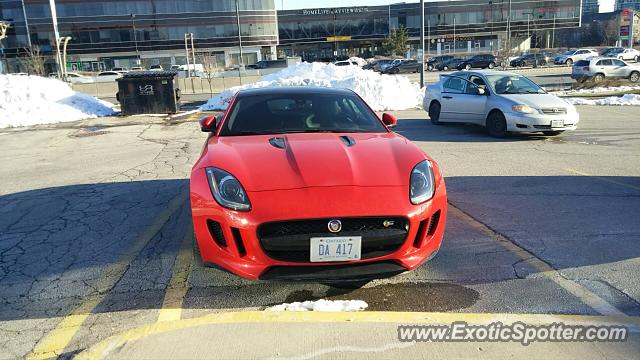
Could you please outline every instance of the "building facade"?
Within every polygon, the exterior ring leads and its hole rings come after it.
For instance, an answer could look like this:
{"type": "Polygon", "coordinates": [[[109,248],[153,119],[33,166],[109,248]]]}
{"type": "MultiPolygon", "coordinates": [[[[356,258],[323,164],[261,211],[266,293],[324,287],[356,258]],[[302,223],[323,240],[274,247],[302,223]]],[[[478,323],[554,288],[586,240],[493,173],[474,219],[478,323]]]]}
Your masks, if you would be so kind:
{"type": "MultiPolygon", "coordinates": [[[[463,0],[455,1],[425,2],[425,30],[430,54],[457,53],[471,53],[475,51],[496,51],[506,46],[507,32],[511,32],[511,48],[525,50],[531,46],[552,47],[553,30],[557,29],[579,27],[581,23],[581,0],[538,1],[522,0],[463,0]]],[[[326,59],[334,57],[360,56],[367,57],[382,54],[382,43],[389,32],[402,26],[408,30],[410,45],[406,55],[416,56],[419,46],[420,24],[420,3],[403,3],[383,6],[291,10],[278,12],[280,47],[288,55],[302,56],[304,60],[326,59]]]]}
{"type": "MultiPolygon", "coordinates": [[[[185,34],[194,34],[194,46],[201,52],[210,52],[220,67],[239,64],[239,49],[238,20],[235,0],[202,1],[198,0],[56,0],[56,9],[60,36],[72,36],[68,50],[70,62],[79,65],[82,70],[102,70],[117,66],[130,68],[137,65],[148,66],[158,64],[166,66],[185,63],[185,34]]],[[[37,46],[45,53],[52,53],[54,36],[49,0],[0,0],[0,12],[2,19],[13,23],[9,36],[4,44],[5,52],[9,56],[29,47],[30,43],[37,46]]],[[[253,63],[265,57],[275,56],[278,41],[277,20],[274,0],[237,0],[244,62],[253,63]]]]}
{"type": "Polygon", "coordinates": [[[583,0],[582,5],[582,14],[585,15],[597,13],[599,13],[600,4],[600,0],[583,0]]]}
{"type": "Polygon", "coordinates": [[[640,0],[616,0],[615,9],[617,10],[621,10],[626,8],[628,9],[632,9],[640,11],[640,0]]]}

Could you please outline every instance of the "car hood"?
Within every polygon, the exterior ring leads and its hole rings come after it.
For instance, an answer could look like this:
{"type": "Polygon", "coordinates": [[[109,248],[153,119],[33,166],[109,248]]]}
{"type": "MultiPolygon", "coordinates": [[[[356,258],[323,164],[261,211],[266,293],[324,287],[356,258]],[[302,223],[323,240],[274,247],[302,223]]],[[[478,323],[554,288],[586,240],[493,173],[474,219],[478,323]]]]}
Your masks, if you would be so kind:
{"type": "Polygon", "coordinates": [[[568,108],[571,106],[566,102],[557,96],[550,94],[507,94],[503,95],[499,95],[514,102],[514,104],[523,104],[535,109],[546,108],[568,108]]]}
{"type": "Polygon", "coordinates": [[[260,191],[294,189],[329,186],[408,186],[410,173],[415,165],[426,158],[423,152],[416,146],[403,137],[393,133],[368,134],[360,133],[307,133],[300,134],[217,137],[211,137],[204,150],[203,155],[197,167],[214,166],[225,170],[237,177],[247,191],[260,191]]]}

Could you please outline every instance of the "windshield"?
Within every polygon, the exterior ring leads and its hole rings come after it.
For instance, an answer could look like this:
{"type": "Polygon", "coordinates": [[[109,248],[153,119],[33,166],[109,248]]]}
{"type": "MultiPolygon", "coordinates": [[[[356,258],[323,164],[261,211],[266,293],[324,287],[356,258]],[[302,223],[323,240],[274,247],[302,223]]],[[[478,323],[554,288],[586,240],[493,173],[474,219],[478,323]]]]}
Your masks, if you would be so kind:
{"type": "Polygon", "coordinates": [[[576,50],[571,50],[564,52],[563,55],[573,55],[575,51],[576,50]]]}
{"type": "Polygon", "coordinates": [[[228,119],[220,132],[220,136],[232,136],[295,133],[330,132],[348,133],[353,132],[373,132],[380,133],[388,131],[376,116],[357,95],[316,94],[275,94],[267,95],[243,96],[239,97],[230,111],[228,119]]]}
{"type": "Polygon", "coordinates": [[[489,84],[497,94],[541,94],[546,92],[536,84],[524,76],[512,75],[489,75],[487,77],[489,84]]]}

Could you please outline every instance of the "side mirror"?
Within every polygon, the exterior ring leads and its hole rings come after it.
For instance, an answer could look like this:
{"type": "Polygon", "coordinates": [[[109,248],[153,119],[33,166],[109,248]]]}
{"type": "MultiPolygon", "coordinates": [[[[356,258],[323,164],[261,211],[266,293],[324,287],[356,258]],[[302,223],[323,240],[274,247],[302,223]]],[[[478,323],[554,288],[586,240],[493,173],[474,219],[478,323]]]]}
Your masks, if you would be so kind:
{"type": "Polygon", "coordinates": [[[382,120],[385,126],[389,127],[387,128],[392,128],[396,126],[398,121],[397,119],[398,118],[393,115],[388,113],[384,113],[382,117],[382,120]]]}
{"type": "Polygon", "coordinates": [[[208,116],[203,118],[199,121],[202,133],[203,132],[215,132],[216,128],[216,117],[214,116],[208,116]]]}

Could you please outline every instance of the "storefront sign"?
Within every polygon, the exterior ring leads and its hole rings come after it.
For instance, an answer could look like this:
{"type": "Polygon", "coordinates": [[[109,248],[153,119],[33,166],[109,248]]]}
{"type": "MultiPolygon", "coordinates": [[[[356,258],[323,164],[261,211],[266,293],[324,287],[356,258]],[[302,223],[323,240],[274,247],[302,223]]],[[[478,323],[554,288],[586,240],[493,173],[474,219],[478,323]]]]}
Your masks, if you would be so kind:
{"type": "Polygon", "coordinates": [[[348,41],[352,39],[352,37],[350,36],[336,36],[334,37],[328,37],[326,41],[329,42],[344,41],[348,41]]]}
{"type": "Polygon", "coordinates": [[[368,12],[368,7],[352,7],[348,8],[330,8],[308,9],[302,9],[302,15],[306,16],[311,15],[331,15],[350,14],[363,13],[368,12]]]}

